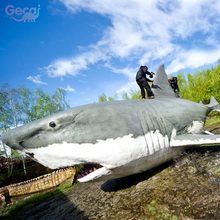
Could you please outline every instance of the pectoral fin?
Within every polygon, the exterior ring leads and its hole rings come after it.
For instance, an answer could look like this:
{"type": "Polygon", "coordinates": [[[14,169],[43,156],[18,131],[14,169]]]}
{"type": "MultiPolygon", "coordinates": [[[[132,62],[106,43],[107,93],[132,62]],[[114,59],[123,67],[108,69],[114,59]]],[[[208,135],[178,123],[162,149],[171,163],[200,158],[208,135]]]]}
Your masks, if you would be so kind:
{"type": "Polygon", "coordinates": [[[175,137],[171,139],[170,144],[171,147],[182,147],[193,146],[197,147],[202,146],[219,146],[220,148],[220,135],[216,135],[198,134],[185,134],[183,135],[178,135],[175,137]]]}

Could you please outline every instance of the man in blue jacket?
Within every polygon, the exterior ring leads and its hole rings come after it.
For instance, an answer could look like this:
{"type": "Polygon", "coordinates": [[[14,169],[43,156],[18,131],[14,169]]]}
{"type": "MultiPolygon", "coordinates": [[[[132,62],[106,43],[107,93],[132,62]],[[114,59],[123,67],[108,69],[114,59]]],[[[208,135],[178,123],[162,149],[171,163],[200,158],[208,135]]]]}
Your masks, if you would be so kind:
{"type": "Polygon", "coordinates": [[[140,66],[140,67],[136,75],[136,81],[139,86],[141,90],[141,95],[143,100],[144,99],[146,98],[145,93],[145,88],[148,96],[148,98],[154,98],[154,94],[151,89],[150,84],[149,86],[148,82],[153,82],[153,81],[147,78],[146,75],[149,75],[151,79],[152,77],[153,79],[153,75],[154,73],[148,71],[148,67],[146,66],[140,66]]]}

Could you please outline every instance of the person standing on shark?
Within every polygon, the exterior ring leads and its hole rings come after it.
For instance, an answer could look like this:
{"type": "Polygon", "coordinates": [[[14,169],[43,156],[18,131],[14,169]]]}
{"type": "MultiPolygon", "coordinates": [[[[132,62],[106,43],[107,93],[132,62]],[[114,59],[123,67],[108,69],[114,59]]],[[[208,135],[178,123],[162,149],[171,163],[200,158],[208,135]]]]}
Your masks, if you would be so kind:
{"type": "Polygon", "coordinates": [[[136,81],[141,90],[141,95],[143,100],[144,99],[146,98],[145,93],[145,88],[148,96],[148,98],[152,99],[155,98],[154,94],[151,89],[150,84],[149,86],[148,82],[152,82],[154,81],[149,79],[145,76],[148,75],[151,77],[149,78],[153,78],[153,74],[154,74],[153,72],[149,72],[147,66],[140,66],[140,67],[136,75],[136,81]]]}

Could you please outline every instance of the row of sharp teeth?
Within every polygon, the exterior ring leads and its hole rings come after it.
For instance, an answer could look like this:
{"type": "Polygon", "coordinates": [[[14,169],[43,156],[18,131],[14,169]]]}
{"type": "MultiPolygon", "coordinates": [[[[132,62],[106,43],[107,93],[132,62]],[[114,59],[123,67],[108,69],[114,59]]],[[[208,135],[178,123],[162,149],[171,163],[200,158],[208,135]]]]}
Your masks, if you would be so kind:
{"type": "Polygon", "coordinates": [[[89,168],[85,168],[81,171],[79,173],[77,176],[77,178],[81,178],[89,174],[102,167],[103,166],[97,165],[92,166],[94,167],[89,168]]]}

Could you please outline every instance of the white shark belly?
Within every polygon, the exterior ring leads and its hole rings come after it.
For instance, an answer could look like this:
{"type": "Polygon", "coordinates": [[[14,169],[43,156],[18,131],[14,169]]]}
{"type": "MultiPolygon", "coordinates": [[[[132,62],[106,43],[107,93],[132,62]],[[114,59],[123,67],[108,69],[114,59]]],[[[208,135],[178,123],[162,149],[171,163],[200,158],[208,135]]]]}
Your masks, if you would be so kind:
{"type": "MultiPolygon", "coordinates": [[[[75,143],[68,143],[64,142],[61,144],[53,144],[45,147],[29,149],[29,152],[33,153],[35,158],[44,165],[53,169],[79,164],[90,163],[96,163],[101,165],[106,168],[109,172],[105,171],[103,175],[110,175],[115,178],[141,172],[156,166],[169,160],[175,156],[178,150],[170,148],[170,143],[167,135],[163,136],[157,129],[156,131],[152,131],[142,136],[135,137],[131,134],[121,137],[115,139],[99,140],[95,143],[85,143],[81,144],[75,143]]],[[[91,179],[95,179],[96,177],[91,175],[91,179]]],[[[86,181],[92,180],[87,177],[86,181]]],[[[100,178],[100,173],[97,177],[100,178]]]]}

